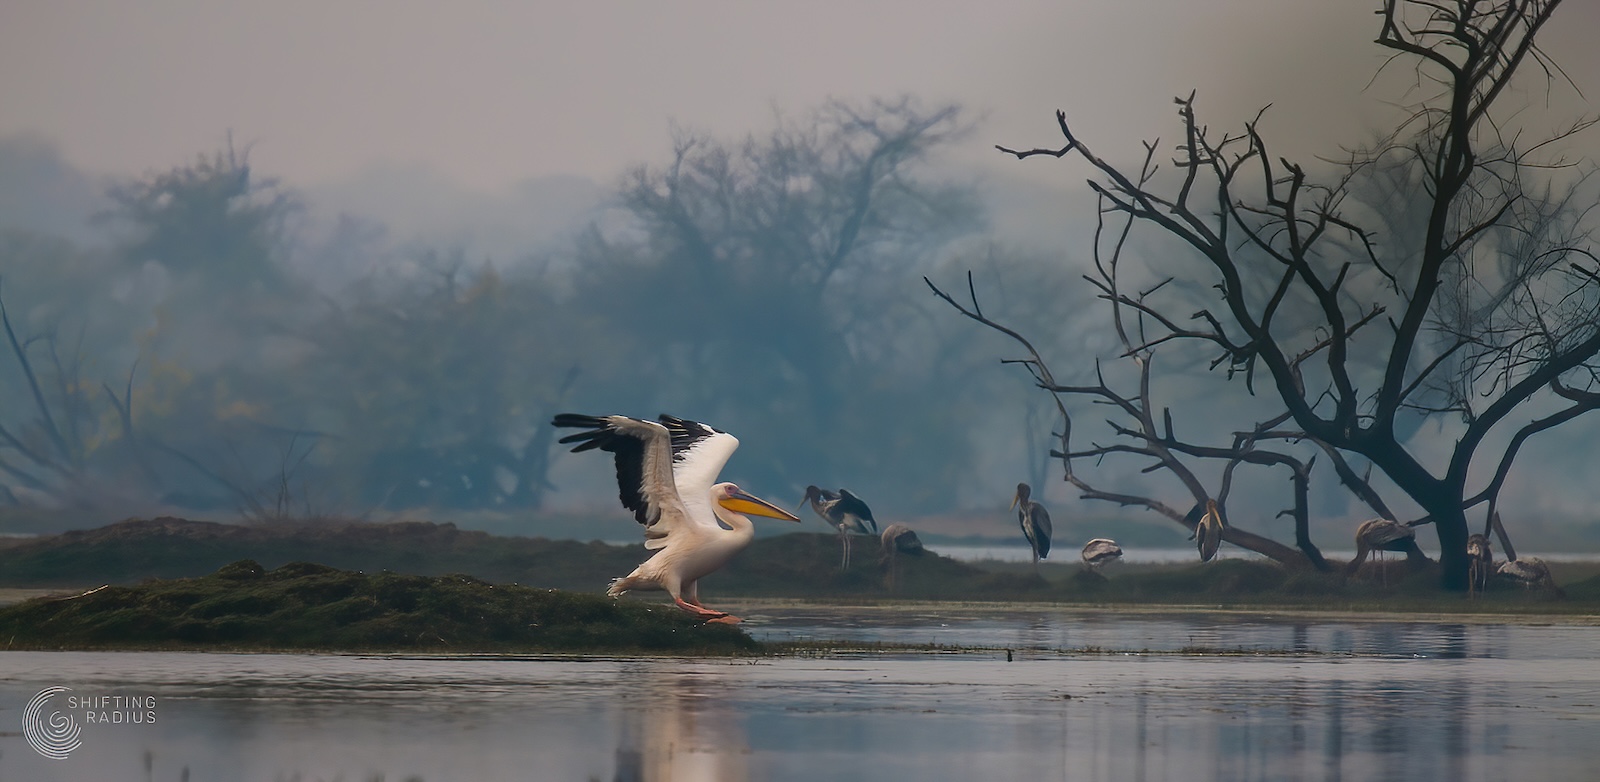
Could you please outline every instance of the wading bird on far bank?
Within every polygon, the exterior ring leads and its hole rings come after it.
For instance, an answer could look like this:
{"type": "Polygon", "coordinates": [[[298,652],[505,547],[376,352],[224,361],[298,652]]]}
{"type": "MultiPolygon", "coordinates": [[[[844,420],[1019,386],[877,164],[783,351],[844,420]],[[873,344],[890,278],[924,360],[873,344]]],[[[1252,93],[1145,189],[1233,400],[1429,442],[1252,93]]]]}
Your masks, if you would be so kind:
{"type": "Polygon", "coordinates": [[[914,556],[921,556],[925,550],[918,536],[908,525],[899,522],[888,525],[884,530],[880,539],[881,550],[880,567],[887,571],[888,586],[892,591],[896,586],[898,557],[902,553],[914,556]]]}
{"type": "Polygon", "coordinates": [[[846,489],[840,488],[837,493],[822,489],[814,485],[809,485],[799,505],[810,503],[813,510],[823,521],[836,529],[840,536],[842,552],[841,557],[841,570],[849,570],[851,543],[850,538],[851,534],[878,535],[878,529],[871,510],[861,498],[846,489]]]}
{"type": "Polygon", "coordinates": [[[1085,544],[1081,556],[1083,562],[1090,572],[1098,574],[1100,569],[1106,565],[1121,559],[1123,552],[1119,545],[1111,539],[1095,538],[1085,544]]]}
{"type": "Polygon", "coordinates": [[[1487,537],[1482,534],[1475,533],[1468,536],[1467,551],[1469,562],[1469,595],[1483,592],[1487,584],[1488,577],[1495,572],[1492,547],[1487,537]]]}
{"type": "Polygon", "coordinates": [[[1223,525],[1215,500],[1208,498],[1205,503],[1206,511],[1197,524],[1194,533],[1190,538],[1197,541],[1197,548],[1202,562],[1207,562],[1214,558],[1222,541],[1223,525]]]}
{"type": "Polygon", "coordinates": [[[1032,551],[1032,562],[1036,569],[1040,560],[1046,558],[1050,550],[1052,530],[1050,517],[1043,505],[1030,499],[1031,487],[1026,483],[1018,483],[1011,506],[1017,509],[1019,523],[1032,551]]]}
{"type": "Polygon", "coordinates": [[[755,531],[747,514],[800,522],[799,518],[728,483],[713,483],[739,443],[735,437],[700,423],[664,415],[656,422],[617,415],[599,417],[561,413],[552,420],[554,426],[587,429],[558,440],[563,444],[576,443],[573,453],[599,448],[614,455],[621,502],[645,528],[645,548],[658,552],[626,576],[612,581],[607,594],[615,598],[631,590],[666,590],[679,608],[712,622],[737,623],[739,618],[701,606],[697,596],[697,581],[721,567],[751,542],[755,531]]]}
{"type": "Polygon", "coordinates": [[[1356,557],[1347,568],[1347,574],[1355,574],[1371,552],[1377,552],[1378,565],[1383,583],[1387,585],[1387,571],[1382,562],[1382,553],[1386,551],[1406,553],[1408,564],[1415,565],[1428,561],[1415,542],[1415,529],[1388,519],[1376,518],[1364,522],[1358,526],[1355,536],[1357,547],[1356,557]]]}
{"type": "Polygon", "coordinates": [[[1501,563],[1496,572],[1500,576],[1521,585],[1528,590],[1536,589],[1550,592],[1559,595],[1563,594],[1555,583],[1548,565],[1539,557],[1524,557],[1501,563]]]}

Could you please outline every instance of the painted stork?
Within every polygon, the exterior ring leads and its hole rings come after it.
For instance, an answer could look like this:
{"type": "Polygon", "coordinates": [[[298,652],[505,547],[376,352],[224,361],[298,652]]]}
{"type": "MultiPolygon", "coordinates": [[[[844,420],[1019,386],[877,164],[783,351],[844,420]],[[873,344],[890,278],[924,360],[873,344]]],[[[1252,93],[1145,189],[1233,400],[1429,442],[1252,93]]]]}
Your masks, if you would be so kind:
{"type": "Polygon", "coordinates": [[[1018,483],[1011,506],[1017,510],[1019,523],[1023,532],[1031,547],[1033,563],[1036,569],[1040,560],[1046,558],[1050,550],[1052,527],[1049,515],[1043,505],[1030,499],[1031,487],[1026,483],[1018,483]]]}
{"type": "Polygon", "coordinates": [[[1520,584],[1526,589],[1540,589],[1561,595],[1561,591],[1556,585],[1547,564],[1539,557],[1523,557],[1503,562],[1497,570],[1498,575],[1520,584]]]}
{"type": "Polygon", "coordinates": [[[918,536],[908,525],[896,522],[889,525],[884,529],[880,539],[881,550],[880,567],[886,569],[889,588],[894,590],[897,580],[897,564],[899,554],[903,553],[914,556],[921,556],[925,550],[918,536]]]}
{"type": "Polygon", "coordinates": [[[861,498],[846,489],[840,488],[837,493],[809,485],[799,505],[810,503],[813,510],[823,521],[837,530],[841,541],[841,570],[849,570],[851,545],[850,534],[877,535],[878,529],[871,510],[861,498]]]}
{"type": "Polygon", "coordinates": [[[881,547],[884,557],[891,559],[898,553],[904,553],[914,555],[920,555],[925,551],[924,547],[916,533],[907,525],[902,523],[894,523],[885,528],[881,536],[881,547]]]}
{"type": "Polygon", "coordinates": [[[1119,561],[1123,555],[1123,551],[1114,540],[1102,538],[1095,538],[1085,544],[1081,556],[1082,560],[1089,571],[1097,574],[1102,567],[1113,562],[1119,561]]]}
{"type": "Polygon", "coordinates": [[[1488,578],[1495,571],[1491,544],[1485,535],[1474,533],[1468,537],[1466,549],[1469,560],[1469,594],[1482,593],[1486,587],[1488,578]]]}
{"type": "MultiPolygon", "coordinates": [[[[1357,555],[1347,568],[1347,574],[1355,574],[1371,552],[1377,552],[1380,562],[1384,551],[1405,552],[1409,562],[1427,561],[1425,557],[1417,546],[1414,529],[1389,519],[1376,518],[1360,523],[1355,534],[1357,555]]],[[[1386,569],[1380,565],[1380,574],[1386,586],[1386,569]]]]}
{"type": "Polygon", "coordinates": [[[614,599],[631,590],[664,590],[680,609],[711,621],[737,624],[739,618],[701,606],[697,596],[697,581],[720,568],[753,540],[754,527],[748,514],[799,522],[799,518],[728,483],[713,483],[739,443],[735,437],[700,423],[662,414],[657,422],[617,415],[599,417],[561,413],[552,420],[554,426],[586,429],[558,440],[563,444],[576,443],[573,453],[599,448],[614,455],[621,502],[645,528],[645,548],[657,552],[625,577],[614,579],[606,592],[614,599]]]}
{"type": "Polygon", "coordinates": [[[1197,548],[1202,562],[1208,562],[1215,557],[1222,540],[1223,532],[1223,524],[1215,500],[1208,498],[1205,505],[1206,511],[1197,524],[1194,533],[1190,538],[1197,541],[1197,548]]]}

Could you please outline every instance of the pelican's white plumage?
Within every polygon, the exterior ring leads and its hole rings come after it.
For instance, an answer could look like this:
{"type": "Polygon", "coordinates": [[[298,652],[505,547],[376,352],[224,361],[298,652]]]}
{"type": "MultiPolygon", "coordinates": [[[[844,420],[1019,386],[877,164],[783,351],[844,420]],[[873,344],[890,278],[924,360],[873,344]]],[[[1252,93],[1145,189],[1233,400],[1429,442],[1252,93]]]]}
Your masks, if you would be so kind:
{"type": "Polygon", "coordinates": [[[630,590],[666,590],[682,609],[715,621],[739,621],[725,613],[703,608],[697,597],[697,580],[723,566],[753,539],[755,529],[747,514],[799,521],[794,515],[742,491],[732,483],[715,483],[716,478],[739,444],[735,437],[697,422],[661,415],[658,422],[618,415],[600,417],[563,413],[554,418],[552,425],[587,429],[559,440],[562,444],[576,443],[574,453],[598,448],[614,454],[621,503],[645,526],[646,548],[658,552],[627,576],[614,580],[607,592],[614,598],[630,590]]]}

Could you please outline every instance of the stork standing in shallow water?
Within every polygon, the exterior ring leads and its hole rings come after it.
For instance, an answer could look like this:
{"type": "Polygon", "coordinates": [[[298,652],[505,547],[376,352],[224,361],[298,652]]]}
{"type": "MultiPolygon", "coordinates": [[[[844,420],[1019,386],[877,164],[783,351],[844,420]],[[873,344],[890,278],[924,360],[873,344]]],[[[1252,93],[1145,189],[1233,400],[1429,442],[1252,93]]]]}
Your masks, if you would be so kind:
{"type": "Polygon", "coordinates": [[[841,571],[847,571],[849,567],[851,547],[850,534],[877,535],[878,529],[871,510],[861,498],[842,487],[837,493],[822,489],[814,485],[809,485],[800,504],[810,503],[813,510],[823,521],[838,530],[841,541],[841,571]]]}
{"type": "Polygon", "coordinates": [[[657,552],[628,575],[613,580],[607,592],[613,599],[631,590],[664,590],[682,610],[714,622],[737,623],[739,618],[701,606],[697,596],[697,581],[720,568],[754,539],[753,523],[746,514],[800,522],[799,517],[739,489],[734,483],[713,483],[739,443],[735,437],[697,422],[661,415],[658,423],[619,415],[597,417],[563,413],[552,420],[554,426],[588,429],[558,440],[561,444],[577,443],[572,452],[600,449],[614,454],[621,503],[645,526],[645,548],[657,552]]]}
{"type": "Polygon", "coordinates": [[[1011,506],[1017,509],[1019,523],[1032,551],[1032,561],[1036,570],[1040,560],[1046,558],[1050,550],[1052,530],[1050,517],[1043,505],[1030,499],[1031,487],[1026,483],[1019,483],[1016,490],[1011,506]]]}

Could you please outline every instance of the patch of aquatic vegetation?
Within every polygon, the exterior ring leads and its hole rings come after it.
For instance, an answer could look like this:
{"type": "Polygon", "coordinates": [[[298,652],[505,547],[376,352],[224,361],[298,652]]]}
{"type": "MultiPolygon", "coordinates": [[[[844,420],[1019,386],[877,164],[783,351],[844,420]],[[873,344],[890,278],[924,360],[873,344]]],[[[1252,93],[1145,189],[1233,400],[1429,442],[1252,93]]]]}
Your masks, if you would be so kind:
{"type": "Polygon", "coordinates": [[[762,646],[736,627],[704,623],[674,609],[580,593],[488,582],[466,575],[424,576],[346,571],[310,563],[291,563],[270,571],[251,560],[240,560],[202,578],[153,580],[134,586],[106,586],[66,598],[39,598],[0,610],[0,649],[55,649],[362,650],[409,650],[437,652],[524,651],[603,653],[757,654],[762,646]]]}

